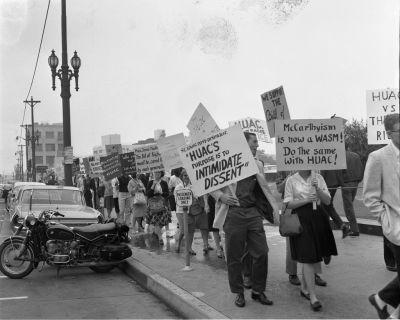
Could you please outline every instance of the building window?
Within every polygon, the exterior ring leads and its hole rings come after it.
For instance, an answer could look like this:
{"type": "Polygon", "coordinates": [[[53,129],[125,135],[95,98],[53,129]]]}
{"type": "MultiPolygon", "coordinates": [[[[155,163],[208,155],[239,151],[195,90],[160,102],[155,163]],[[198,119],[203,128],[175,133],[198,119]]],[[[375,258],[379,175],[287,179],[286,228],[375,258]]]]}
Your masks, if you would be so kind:
{"type": "Polygon", "coordinates": [[[35,150],[38,151],[43,151],[43,145],[41,144],[39,144],[34,147],[36,147],[35,150]]]}
{"type": "Polygon", "coordinates": [[[55,144],[47,144],[45,145],[46,151],[54,152],[55,150],[55,144]]]}
{"type": "Polygon", "coordinates": [[[58,149],[59,151],[63,151],[64,148],[63,144],[58,144],[58,149]]]}
{"type": "Polygon", "coordinates": [[[46,156],[46,164],[49,166],[53,166],[54,164],[55,157],[53,156],[46,156]]]}
{"type": "Polygon", "coordinates": [[[35,162],[36,166],[38,164],[43,164],[43,156],[35,156],[35,162]]]}
{"type": "Polygon", "coordinates": [[[63,140],[63,132],[58,132],[58,140],[61,141],[63,140]]]}
{"type": "Polygon", "coordinates": [[[48,139],[53,139],[54,137],[54,132],[52,131],[46,131],[45,134],[45,138],[48,139]]]}

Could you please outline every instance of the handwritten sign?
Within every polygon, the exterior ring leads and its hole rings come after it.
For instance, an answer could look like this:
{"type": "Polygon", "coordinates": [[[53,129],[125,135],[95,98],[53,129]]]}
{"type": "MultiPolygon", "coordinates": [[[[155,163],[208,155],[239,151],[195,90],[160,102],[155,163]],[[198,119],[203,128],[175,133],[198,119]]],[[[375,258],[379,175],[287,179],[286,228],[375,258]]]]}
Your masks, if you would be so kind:
{"type": "Polygon", "coordinates": [[[191,190],[189,189],[179,189],[181,190],[176,190],[176,203],[178,207],[188,206],[192,205],[192,197],[193,195],[191,190]]]}
{"type": "Polygon", "coordinates": [[[223,130],[211,135],[207,138],[180,148],[181,158],[189,176],[193,187],[192,190],[197,197],[216,190],[248,177],[257,173],[258,169],[257,165],[251,152],[242,130],[239,126],[234,126],[227,129],[223,130]]]}
{"type": "Polygon", "coordinates": [[[118,177],[122,175],[122,170],[119,155],[117,154],[114,154],[103,157],[100,158],[100,162],[103,169],[103,173],[105,180],[110,180],[114,178],[118,177]]]}
{"type": "Polygon", "coordinates": [[[344,141],[344,135],[343,120],[339,118],[331,119],[288,120],[278,120],[275,122],[276,136],[276,148],[277,166],[279,171],[304,170],[314,169],[319,170],[327,170],[346,169],[346,161],[344,141]]]}
{"type": "Polygon", "coordinates": [[[94,160],[90,161],[89,160],[90,170],[90,176],[94,177],[98,177],[102,176],[103,172],[103,169],[101,165],[100,161],[94,160]]]}
{"type": "Polygon", "coordinates": [[[283,85],[273,90],[263,93],[261,96],[263,106],[266,120],[270,136],[271,137],[275,137],[275,125],[274,127],[275,120],[279,120],[290,119],[289,109],[288,108],[287,103],[284,92],[283,85]]]}
{"type": "Polygon", "coordinates": [[[271,140],[269,136],[268,129],[266,121],[261,120],[249,117],[235,121],[231,121],[229,122],[229,126],[240,125],[243,131],[248,132],[250,132],[256,134],[258,140],[261,141],[268,143],[271,143],[271,140]]]}
{"type": "Polygon", "coordinates": [[[126,174],[127,175],[131,175],[136,172],[135,152],[130,152],[128,153],[120,154],[120,159],[122,170],[122,172],[126,174]]]}
{"type": "Polygon", "coordinates": [[[155,143],[143,147],[139,147],[135,148],[135,157],[137,174],[142,174],[165,170],[163,165],[161,156],[159,152],[156,144],[155,143]]]}
{"type": "Polygon", "coordinates": [[[193,143],[207,137],[211,134],[215,133],[219,131],[219,127],[206,108],[200,103],[199,105],[190,119],[187,125],[188,130],[189,128],[191,142],[193,143]]]}
{"type": "Polygon", "coordinates": [[[165,170],[170,170],[181,167],[183,166],[178,148],[186,144],[185,138],[182,132],[178,134],[169,136],[164,138],[160,138],[157,142],[158,149],[161,155],[163,163],[165,170]]]}
{"type": "Polygon", "coordinates": [[[82,159],[83,166],[84,168],[84,172],[89,175],[91,172],[90,168],[89,159],[90,158],[86,157],[82,159]]]}
{"type": "Polygon", "coordinates": [[[367,91],[366,95],[367,111],[367,122],[368,140],[368,144],[385,144],[390,143],[386,133],[384,126],[384,117],[392,113],[399,113],[399,105],[400,93],[398,89],[383,89],[381,90],[373,90],[367,91]]]}

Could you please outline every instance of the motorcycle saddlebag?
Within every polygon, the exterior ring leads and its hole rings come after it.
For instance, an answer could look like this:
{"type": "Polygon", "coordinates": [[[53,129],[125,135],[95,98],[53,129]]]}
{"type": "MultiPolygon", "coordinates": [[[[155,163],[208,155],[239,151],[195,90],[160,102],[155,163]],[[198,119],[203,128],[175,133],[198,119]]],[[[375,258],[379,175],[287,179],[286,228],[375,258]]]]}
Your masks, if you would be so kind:
{"type": "Polygon", "coordinates": [[[101,250],[101,257],[107,261],[120,260],[126,259],[132,255],[132,251],[128,245],[124,244],[116,244],[114,245],[105,245],[101,250]]]}

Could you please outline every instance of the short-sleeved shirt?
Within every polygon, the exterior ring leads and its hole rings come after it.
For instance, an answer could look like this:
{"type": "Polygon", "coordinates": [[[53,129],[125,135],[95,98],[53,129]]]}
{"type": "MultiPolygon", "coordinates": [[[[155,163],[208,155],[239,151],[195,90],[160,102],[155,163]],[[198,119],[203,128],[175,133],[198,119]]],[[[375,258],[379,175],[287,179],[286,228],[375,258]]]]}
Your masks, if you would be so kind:
{"type": "MultiPolygon", "coordinates": [[[[283,202],[287,203],[294,200],[303,200],[316,193],[315,188],[311,184],[311,179],[312,179],[311,175],[305,180],[301,177],[299,173],[296,173],[288,178],[286,182],[285,189],[285,196],[283,202]]],[[[318,187],[324,191],[329,194],[327,186],[323,178],[320,174],[316,174],[316,178],[318,182],[318,187]]]]}

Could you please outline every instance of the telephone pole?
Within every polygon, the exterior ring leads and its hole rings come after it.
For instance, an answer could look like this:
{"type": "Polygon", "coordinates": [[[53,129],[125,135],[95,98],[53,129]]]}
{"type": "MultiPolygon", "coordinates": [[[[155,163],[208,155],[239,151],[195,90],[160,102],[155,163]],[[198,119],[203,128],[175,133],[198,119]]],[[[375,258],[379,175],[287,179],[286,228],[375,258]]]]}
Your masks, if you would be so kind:
{"type": "Polygon", "coordinates": [[[20,148],[19,154],[20,156],[20,165],[21,177],[21,181],[24,181],[24,177],[23,160],[23,146],[25,146],[21,144],[17,146],[21,147],[20,148]]]}
{"type": "Polygon", "coordinates": [[[28,127],[31,125],[21,125],[21,127],[25,127],[25,143],[26,151],[25,149],[26,157],[26,161],[27,177],[27,181],[29,181],[29,168],[28,164],[29,158],[28,151],[29,143],[29,134],[28,127]]]}
{"type": "Polygon", "coordinates": [[[30,101],[28,100],[22,101],[27,104],[31,107],[31,124],[32,128],[31,137],[32,159],[32,181],[35,182],[36,180],[36,173],[35,154],[35,144],[34,125],[34,107],[36,104],[42,102],[40,101],[34,101],[32,95],[30,101]]]}

